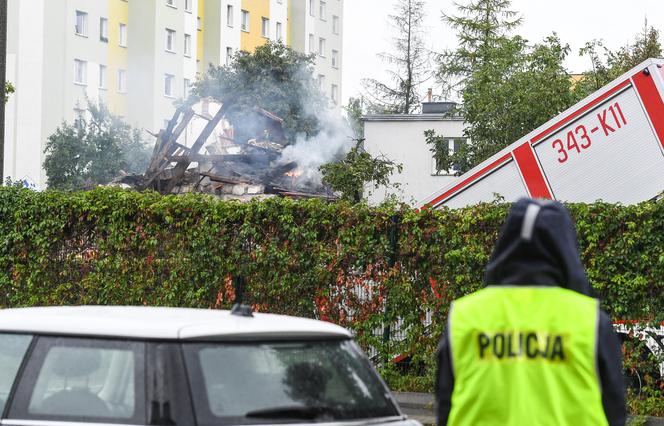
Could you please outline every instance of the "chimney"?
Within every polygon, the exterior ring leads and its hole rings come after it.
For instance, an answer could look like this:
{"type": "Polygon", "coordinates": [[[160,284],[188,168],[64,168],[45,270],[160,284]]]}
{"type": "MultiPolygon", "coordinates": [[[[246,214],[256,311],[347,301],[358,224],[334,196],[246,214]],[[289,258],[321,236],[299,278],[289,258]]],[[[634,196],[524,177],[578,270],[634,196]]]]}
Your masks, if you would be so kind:
{"type": "Polygon", "coordinates": [[[433,94],[432,89],[433,88],[429,88],[427,94],[427,98],[429,103],[433,102],[432,101],[433,94]]]}

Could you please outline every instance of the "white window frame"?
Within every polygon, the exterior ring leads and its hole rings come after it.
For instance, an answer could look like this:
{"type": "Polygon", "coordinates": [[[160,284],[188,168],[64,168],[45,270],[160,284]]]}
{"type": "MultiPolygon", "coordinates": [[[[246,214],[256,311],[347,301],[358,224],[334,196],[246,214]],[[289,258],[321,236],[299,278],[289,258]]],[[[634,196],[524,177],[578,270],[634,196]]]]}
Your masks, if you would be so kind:
{"type": "Polygon", "coordinates": [[[98,88],[104,90],[108,89],[107,88],[107,66],[102,64],[99,64],[99,71],[98,88]]]}
{"type": "Polygon", "coordinates": [[[316,52],[315,43],[315,37],[313,33],[310,33],[309,36],[309,53],[314,53],[316,52]]]}
{"type": "Polygon", "coordinates": [[[75,64],[74,73],[74,84],[80,85],[87,86],[87,61],[79,59],[74,59],[75,64]]]}
{"type": "Polygon", "coordinates": [[[190,34],[184,34],[184,50],[183,54],[187,57],[191,57],[192,51],[192,38],[190,34]]]}
{"type": "Polygon", "coordinates": [[[165,50],[170,53],[176,53],[175,47],[176,41],[175,43],[176,37],[176,31],[168,28],[165,28],[165,50]]]}
{"type": "Polygon", "coordinates": [[[262,37],[267,38],[269,38],[270,23],[269,18],[263,17],[262,16],[261,25],[261,33],[262,37]]]}
{"type": "Polygon", "coordinates": [[[339,16],[335,15],[333,15],[332,18],[332,28],[333,34],[338,35],[339,35],[340,31],[339,26],[340,28],[340,20],[339,16]]]}
{"type": "Polygon", "coordinates": [[[184,78],[183,81],[183,97],[187,97],[189,93],[191,86],[191,80],[187,78],[184,78]]]}
{"type": "Polygon", "coordinates": [[[177,8],[176,0],[166,0],[165,2],[167,6],[174,8],[177,8]]]}
{"type": "Polygon", "coordinates": [[[226,47],[226,65],[230,65],[230,64],[232,60],[233,51],[232,47],[226,47]]]}
{"type": "Polygon", "coordinates": [[[324,0],[320,0],[319,3],[319,16],[321,21],[326,21],[327,19],[327,12],[326,1],[324,0]]]}
{"type": "Polygon", "coordinates": [[[331,85],[331,90],[330,94],[331,94],[330,98],[332,102],[336,105],[338,104],[338,85],[334,84],[331,85]]]}
{"type": "Polygon", "coordinates": [[[243,10],[241,10],[241,31],[248,32],[250,31],[250,18],[249,11],[243,10]]]}
{"type": "Polygon", "coordinates": [[[126,48],[127,46],[127,25],[123,23],[119,23],[119,41],[118,43],[120,47],[122,47],[126,48]]]}
{"type": "Polygon", "coordinates": [[[234,24],[234,6],[230,4],[227,4],[227,6],[226,10],[227,14],[226,25],[231,28],[233,28],[234,24]]]}
{"type": "Polygon", "coordinates": [[[192,13],[192,8],[193,0],[183,0],[185,1],[184,6],[184,10],[187,12],[192,13]]]}
{"type": "Polygon", "coordinates": [[[309,12],[310,16],[315,16],[315,0],[309,0],[309,12]]]}
{"type": "Polygon", "coordinates": [[[80,10],[75,10],[75,34],[79,36],[88,37],[88,13],[80,10]],[[80,22],[79,20],[80,17],[80,22]]]}
{"type": "Polygon", "coordinates": [[[118,69],[118,74],[117,72],[118,77],[117,84],[117,92],[120,93],[126,93],[127,91],[127,81],[126,75],[127,77],[127,71],[123,69],[118,69]]]}
{"type": "Polygon", "coordinates": [[[331,64],[333,68],[338,69],[339,67],[339,51],[336,50],[332,50],[331,53],[331,64]]]}
{"type": "Polygon", "coordinates": [[[283,41],[283,32],[282,23],[280,22],[276,22],[275,35],[276,41],[283,41]]]}
{"type": "MultiPolygon", "coordinates": [[[[436,160],[434,156],[432,156],[431,175],[434,176],[451,176],[456,174],[460,170],[453,167],[450,169],[437,171],[436,166],[436,160]]],[[[448,145],[449,153],[452,154],[454,153],[454,140],[461,140],[462,143],[467,143],[467,139],[462,137],[456,137],[454,138],[446,138],[448,145]]]]}
{"type": "Polygon", "coordinates": [[[322,91],[325,83],[325,75],[321,74],[318,74],[317,78],[319,87],[322,91]]]}
{"type": "Polygon", "coordinates": [[[100,17],[100,41],[107,43],[108,43],[109,39],[108,38],[108,19],[103,17],[100,17]]]}
{"type": "Polygon", "coordinates": [[[326,45],[326,39],[322,37],[319,37],[318,51],[318,55],[321,57],[325,57],[326,45]]]}
{"type": "Polygon", "coordinates": [[[174,86],[175,76],[171,74],[164,74],[164,96],[167,97],[171,98],[175,97],[174,92],[174,86]]]}

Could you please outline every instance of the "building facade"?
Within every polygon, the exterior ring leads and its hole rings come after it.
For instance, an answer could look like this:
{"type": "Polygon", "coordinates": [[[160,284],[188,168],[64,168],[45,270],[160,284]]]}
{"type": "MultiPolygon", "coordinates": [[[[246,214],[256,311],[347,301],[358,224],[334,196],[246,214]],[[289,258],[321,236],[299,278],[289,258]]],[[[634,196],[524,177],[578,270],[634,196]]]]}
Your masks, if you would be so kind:
{"type": "Polygon", "coordinates": [[[99,100],[108,105],[111,112],[137,128],[156,134],[173,115],[175,101],[187,96],[190,86],[211,65],[226,65],[237,50],[252,51],[269,40],[281,41],[301,52],[309,53],[313,47],[299,43],[312,35],[317,44],[315,74],[332,104],[338,106],[341,95],[341,49],[343,0],[8,0],[7,78],[17,89],[6,106],[5,152],[5,177],[29,180],[44,188],[47,179],[42,168],[46,140],[64,120],[69,123],[86,110],[87,102],[99,100]]]}
{"type": "Polygon", "coordinates": [[[367,187],[365,193],[370,204],[379,204],[392,195],[402,202],[415,206],[420,201],[457,179],[456,170],[439,170],[430,146],[426,143],[424,132],[428,130],[434,130],[436,134],[444,136],[451,152],[458,147],[458,143],[463,140],[463,132],[465,124],[462,117],[448,114],[451,103],[433,103],[423,103],[422,114],[390,114],[370,115],[363,117],[364,129],[364,149],[373,156],[382,156],[403,166],[401,173],[397,173],[390,178],[391,183],[398,184],[398,188],[388,187],[373,188],[367,187]]]}

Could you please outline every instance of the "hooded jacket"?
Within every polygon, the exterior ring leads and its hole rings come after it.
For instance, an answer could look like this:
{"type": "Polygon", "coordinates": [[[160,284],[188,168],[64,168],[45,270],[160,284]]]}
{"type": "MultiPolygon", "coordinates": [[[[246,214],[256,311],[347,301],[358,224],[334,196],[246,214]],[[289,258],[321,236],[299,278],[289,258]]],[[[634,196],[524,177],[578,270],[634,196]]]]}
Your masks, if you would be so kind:
{"type": "MultiPolygon", "coordinates": [[[[579,256],[578,241],[574,225],[568,211],[559,202],[527,199],[522,199],[514,204],[502,229],[499,238],[485,272],[485,285],[560,286],[591,297],[592,292],[579,256]]],[[[602,404],[610,426],[625,425],[626,416],[620,342],[606,313],[601,310],[599,321],[597,358],[596,363],[602,391],[602,404]]],[[[442,337],[438,350],[438,370],[436,388],[438,425],[446,425],[451,407],[451,400],[454,389],[454,377],[452,371],[449,338],[446,332],[442,337]]]]}

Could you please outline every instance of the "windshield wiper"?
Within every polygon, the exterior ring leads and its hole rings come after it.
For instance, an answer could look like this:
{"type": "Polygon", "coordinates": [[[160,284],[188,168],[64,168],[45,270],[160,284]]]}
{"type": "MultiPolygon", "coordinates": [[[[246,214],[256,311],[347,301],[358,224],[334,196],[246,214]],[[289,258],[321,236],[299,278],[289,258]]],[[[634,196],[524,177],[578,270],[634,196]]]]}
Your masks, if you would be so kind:
{"type": "Polygon", "coordinates": [[[324,416],[326,417],[334,415],[334,411],[332,408],[324,406],[304,406],[294,405],[292,406],[284,406],[272,407],[251,411],[245,414],[246,417],[255,418],[267,418],[280,419],[289,418],[309,420],[314,420],[324,416]]]}

